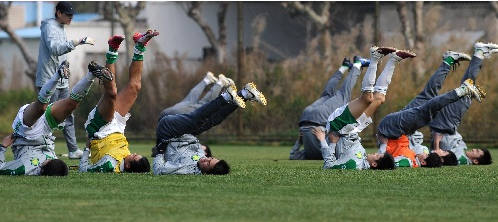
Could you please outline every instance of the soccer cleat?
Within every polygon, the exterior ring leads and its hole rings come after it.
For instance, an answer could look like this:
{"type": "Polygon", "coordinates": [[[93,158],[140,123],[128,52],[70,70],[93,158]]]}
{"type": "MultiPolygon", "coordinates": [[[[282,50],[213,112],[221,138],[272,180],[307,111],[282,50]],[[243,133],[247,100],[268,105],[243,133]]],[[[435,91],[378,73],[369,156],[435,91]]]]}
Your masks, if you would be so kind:
{"type": "Polygon", "coordinates": [[[469,55],[462,52],[456,52],[449,50],[445,52],[443,56],[443,61],[452,67],[453,70],[457,70],[455,69],[460,66],[460,61],[470,61],[471,59],[471,57],[469,55]],[[451,58],[450,60],[447,58],[451,58]]]}
{"type": "Polygon", "coordinates": [[[353,64],[350,60],[350,59],[346,57],[346,58],[343,59],[342,66],[350,67],[348,68],[351,69],[352,69],[353,65],[353,64]]]}
{"type": "Polygon", "coordinates": [[[377,59],[377,60],[393,52],[396,52],[397,49],[392,47],[384,47],[372,46],[370,49],[371,59],[377,59]]]}
{"type": "Polygon", "coordinates": [[[99,78],[102,82],[103,80],[112,81],[113,79],[113,75],[109,69],[99,65],[96,62],[92,61],[88,64],[88,68],[91,73],[97,78],[99,78]]]}
{"type": "Polygon", "coordinates": [[[227,87],[231,85],[235,85],[234,81],[232,79],[228,78],[222,74],[220,74],[219,73],[218,78],[223,84],[223,87],[227,87]]]}
{"type": "Polygon", "coordinates": [[[216,83],[218,81],[218,77],[217,79],[212,72],[208,71],[205,76],[204,79],[207,79],[210,83],[208,84],[216,83]]]}
{"type": "Polygon", "coordinates": [[[118,50],[121,43],[125,38],[125,35],[114,35],[113,37],[109,37],[108,43],[110,47],[111,47],[116,50],[118,50]]]}
{"type": "Polygon", "coordinates": [[[475,51],[480,50],[483,52],[484,58],[488,58],[490,57],[492,53],[497,53],[498,51],[498,46],[497,44],[489,43],[486,44],[481,42],[478,42],[474,44],[475,51]]]}
{"type": "Polygon", "coordinates": [[[468,95],[470,97],[475,99],[480,103],[485,96],[485,94],[482,88],[478,87],[475,86],[472,79],[467,79],[462,83],[461,87],[464,91],[464,95],[468,95]]]}
{"type": "Polygon", "coordinates": [[[244,88],[244,89],[247,93],[247,97],[246,99],[250,101],[255,101],[261,103],[261,104],[266,106],[267,105],[267,101],[263,93],[262,93],[258,90],[257,89],[255,84],[251,82],[249,84],[248,82],[244,88]]]}
{"type": "Polygon", "coordinates": [[[231,85],[227,87],[226,92],[230,98],[228,101],[230,103],[238,106],[243,109],[247,106],[246,105],[243,99],[237,95],[237,90],[235,85],[231,85]]]}
{"type": "Polygon", "coordinates": [[[60,65],[58,68],[57,72],[60,78],[62,83],[62,79],[68,79],[70,75],[69,64],[70,63],[66,60],[64,60],[60,65]]]}
{"type": "Polygon", "coordinates": [[[471,59],[471,58],[468,54],[461,52],[456,52],[449,50],[444,53],[443,58],[444,60],[448,58],[449,57],[453,58],[453,59],[455,62],[460,61],[470,61],[471,59]]]}
{"type": "Polygon", "coordinates": [[[159,34],[160,33],[155,30],[149,30],[144,33],[138,33],[138,32],[134,34],[133,39],[135,43],[139,42],[146,46],[149,40],[153,37],[159,35],[159,34]]]}
{"type": "Polygon", "coordinates": [[[353,57],[355,58],[353,59],[354,63],[361,63],[361,67],[368,67],[370,64],[370,60],[360,57],[362,56],[357,55],[353,57]]]}
{"type": "Polygon", "coordinates": [[[392,58],[396,60],[398,62],[406,58],[412,58],[416,57],[416,54],[407,50],[398,50],[395,52],[390,53],[390,58],[392,58]]]}

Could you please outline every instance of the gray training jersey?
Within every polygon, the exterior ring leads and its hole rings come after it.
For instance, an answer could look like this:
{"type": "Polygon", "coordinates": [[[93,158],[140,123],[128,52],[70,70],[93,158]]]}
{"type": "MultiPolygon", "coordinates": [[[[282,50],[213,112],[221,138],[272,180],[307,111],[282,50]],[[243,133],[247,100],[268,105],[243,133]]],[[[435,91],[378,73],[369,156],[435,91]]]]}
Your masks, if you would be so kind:
{"type": "Polygon", "coordinates": [[[465,153],[467,146],[462,137],[458,132],[455,132],[455,134],[444,134],[444,135],[441,140],[439,145],[442,150],[450,151],[454,152],[458,161],[459,165],[471,165],[472,163],[465,153]]]}
{"type": "Polygon", "coordinates": [[[351,134],[351,135],[340,137],[339,141],[335,144],[331,143],[329,146],[324,140],[321,144],[322,146],[321,148],[324,161],[323,169],[357,169],[361,170],[371,168],[367,160],[367,156],[366,152],[364,148],[361,144],[361,138],[356,134],[351,134]]]}
{"type": "Polygon", "coordinates": [[[41,171],[41,166],[46,160],[53,159],[57,159],[56,155],[53,149],[49,146],[43,145],[37,146],[13,146],[14,154],[14,161],[5,162],[5,156],[6,148],[0,148],[0,175],[40,175],[41,171]]]}
{"type": "Polygon", "coordinates": [[[174,174],[194,174],[198,175],[202,173],[200,169],[197,164],[199,160],[205,156],[205,152],[202,148],[197,138],[190,134],[186,134],[181,137],[169,140],[168,143],[165,155],[163,154],[159,154],[154,158],[153,165],[153,175],[174,174]]]}

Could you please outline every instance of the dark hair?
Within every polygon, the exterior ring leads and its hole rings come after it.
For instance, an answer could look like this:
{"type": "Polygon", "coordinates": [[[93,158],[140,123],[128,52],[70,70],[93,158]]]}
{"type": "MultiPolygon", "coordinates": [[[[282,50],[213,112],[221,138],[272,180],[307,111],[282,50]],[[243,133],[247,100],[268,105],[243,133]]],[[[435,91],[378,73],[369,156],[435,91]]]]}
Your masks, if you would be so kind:
{"type": "Polygon", "coordinates": [[[130,167],[124,170],[127,172],[132,173],[141,173],[150,172],[150,164],[147,158],[143,156],[142,158],[137,161],[129,161],[130,167]]]}
{"type": "Polygon", "coordinates": [[[384,153],[384,156],[376,161],[377,165],[376,167],[372,167],[371,169],[380,170],[391,170],[395,169],[395,163],[394,159],[392,155],[388,153],[384,153]]]}
{"type": "Polygon", "coordinates": [[[230,171],[230,167],[226,161],[225,160],[221,160],[217,163],[216,163],[212,169],[206,172],[206,174],[219,175],[224,175],[229,173],[230,171]]]}
{"type": "Polygon", "coordinates": [[[205,144],[200,144],[203,145],[206,147],[205,153],[207,154],[204,156],[208,157],[212,157],[212,153],[210,147],[209,146],[205,144]]]}
{"type": "Polygon", "coordinates": [[[491,155],[488,149],[484,148],[480,149],[482,150],[484,154],[478,158],[477,157],[478,163],[478,165],[489,165],[493,162],[492,161],[491,155]]]}
{"type": "Polygon", "coordinates": [[[65,162],[59,159],[53,159],[43,166],[42,167],[42,171],[41,169],[40,175],[47,176],[67,176],[68,174],[68,167],[65,162]]]}
{"type": "Polygon", "coordinates": [[[436,153],[430,153],[426,159],[425,158],[426,165],[421,165],[421,167],[426,167],[430,168],[441,167],[443,163],[442,162],[441,157],[436,153]]]}
{"type": "Polygon", "coordinates": [[[448,155],[444,156],[441,157],[443,162],[441,163],[445,166],[457,166],[458,164],[458,160],[454,152],[450,151],[448,151],[448,155]]]}

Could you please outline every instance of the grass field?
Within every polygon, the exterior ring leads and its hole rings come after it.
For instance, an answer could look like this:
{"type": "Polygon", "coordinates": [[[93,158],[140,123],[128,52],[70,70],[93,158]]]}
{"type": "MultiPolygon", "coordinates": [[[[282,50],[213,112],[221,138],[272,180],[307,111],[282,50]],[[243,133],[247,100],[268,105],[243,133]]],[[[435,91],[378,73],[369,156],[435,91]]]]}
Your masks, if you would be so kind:
{"type": "MultiPolygon", "coordinates": [[[[0,221],[190,221],[404,221],[498,221],[498,165],[445,167],[438,169],[399,169],[392,171],[321,170],[322,161],[287,161],[290,146],[235,146],[211,145],[215,157],[226,159],[233,171],[227,176],[154,176],[150,174],[81,174],[71,169],[69,176],[60,178],[48,177],[2,176],[0,184],[0,205],[2,209],[0,221]]],[[[151,144],[137,144],[130,149],[149,157],[151,144]]],[[[62,158],[69,165],[77,165],[79,161],[62,158]]],[[[492,156],[498,159],[498,149],[491,149],[492,156]]],[[[8,151],[7,161],[12,159],[12,153],[8,151]]]]}

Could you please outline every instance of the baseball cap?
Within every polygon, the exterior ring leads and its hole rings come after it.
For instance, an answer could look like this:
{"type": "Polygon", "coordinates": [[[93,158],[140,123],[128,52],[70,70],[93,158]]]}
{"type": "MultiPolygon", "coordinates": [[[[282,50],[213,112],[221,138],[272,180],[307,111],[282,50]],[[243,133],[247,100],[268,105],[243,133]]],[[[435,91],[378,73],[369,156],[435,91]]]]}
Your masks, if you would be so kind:
{"type": "Polygon", "coordinates": [[[66,14],[75,14],[77,13],[74,9],[73,5],[70,2],[66,1],[60,1],[56,6],[56,10],[58,10],[66,14]]]}

